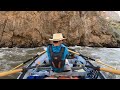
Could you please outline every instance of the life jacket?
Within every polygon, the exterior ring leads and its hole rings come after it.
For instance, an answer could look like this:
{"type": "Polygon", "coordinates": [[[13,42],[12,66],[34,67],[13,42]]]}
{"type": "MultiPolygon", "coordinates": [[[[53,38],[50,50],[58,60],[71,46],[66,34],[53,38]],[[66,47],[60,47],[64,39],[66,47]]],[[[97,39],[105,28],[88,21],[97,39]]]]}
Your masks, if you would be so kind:
{"type": "Polygon", "coordinates": [[[52,47],[52,45],[50,45],[49,49],[51,60],[49,60],[52,67],[56,68],[60,68],[59,69],[64,67],[65,63],[65,60],[62,60],[62,57],[64,53],[65,47],[61,47],[61,48],[60,52],[53,52],[52,47]]]}

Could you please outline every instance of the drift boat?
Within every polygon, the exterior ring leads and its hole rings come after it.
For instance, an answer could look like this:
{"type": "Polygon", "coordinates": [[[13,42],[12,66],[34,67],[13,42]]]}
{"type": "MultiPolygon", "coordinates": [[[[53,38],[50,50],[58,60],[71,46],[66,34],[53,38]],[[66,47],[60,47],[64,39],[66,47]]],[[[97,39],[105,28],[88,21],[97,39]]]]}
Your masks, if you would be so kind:
{"type": "Polygon", "coordinates": [[[47,53],[42,54],[39,58],[35,58],[35,60],[34,60],[25,67],[26,69],[27,70],[23,70],[17,78],[18,79],[106,79],[105,75],[100,71],[94,68],[94,65],[88,60],[78,55],[75,55],[73,58],[70,53],[69,57],[66,60],[66,64],[70,64],[69,65],[71,68],[71,70],[64,71],[60,73],[57,73],[52,70],[51,66],[44,61],[42,60],[46,60],[46,61],[48,60],[47,53]],[[40,62],[39,66],[36,66],[37,62],[40,62]]]}

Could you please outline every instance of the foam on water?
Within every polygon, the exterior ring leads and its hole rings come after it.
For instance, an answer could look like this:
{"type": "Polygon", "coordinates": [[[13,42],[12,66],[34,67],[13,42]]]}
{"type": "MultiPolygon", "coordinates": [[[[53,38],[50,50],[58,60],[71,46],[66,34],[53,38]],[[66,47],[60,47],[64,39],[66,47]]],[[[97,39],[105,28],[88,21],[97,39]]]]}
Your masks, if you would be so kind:
{"type": "MultiPolygon", "coordinates": [[[[100,60],[106,64],[110,65],[120,70],[120,48],[99,48],[85,47],[81,47],[80,49],[76,48],[79,50],[75,50],[81,53],[86,56],[88,56],[95,59],[99,59],[100,60]]],[[[110,75],[114,77],[114,78],[119,79],[120,79],[120,75],[115,75],[115,74],[111,75],[109,72],[108,74],[107,72],[108,76],[110,75]]],[[[103,67],[106,67],[104,66],[99,64],[95,64],[103,67]]],[[[95,63],[94,61],[93,63],[95,63]]]]}
{"type": "Polygon", "coordinates": [[[1,52],[0,53],[0,58],[4,58],[3,57],[5,54],[1,52]]]}
{"type": "MultiPolygon", "coordinates": [[[[40,52],[40,48],[17,48],[16,47],[14,48],[0,48],[0,72],[2,71],[9,70],[16,66],[20,64],[24,61],[25,61],[33,56],[37,54],[37,52],[40,52]]],[[[71,47],[69,48],[75,49],[76,52],[80,52],[82,54],[86,56],[88,56],[95,59],[99,59],[100,60],[106,64],[110,65],[117,68],[118,69],[120,69],[120,48],[95,48],[89,47],[73,46],[75,47],[71,47]]],[[[120,79],[120,75],[113,75],[115,74],[105,73],[107,74],[109,78],[113,78],[120,79]]],[[[95,63],[97,62],[91,61],[94,65],[98,65],[102,67],[106,67],[105,66],[95,63]]],[[[42,49],[43,47],[45,51],[46,49],[46,47],[45,46],[41,47],[42,49]]],[[[10,76],[13,77],[15,76],[10,76]]]]}
{"type": "Polygon", "coordinates": [[[13,67],[10,66],[13,65],[16,64],[14,65],[22,63],[22,61],[9,61],[5,59],[1,60],[0,61],[0,71],[4,71],[9,70],[13,67]]]}
{"type": "MultiPolygon", "coordinates": [[[[29,59],[33,56],[37,54],[38,51],[40,51],[40,48],[19,48],[13,47],[15,48],[0,48],[0,72],[8,70],[10,70],[20,64],[29,59]]],[[[12,77],[13,79],[14,75],[10,75],[10,77],[5,77],[8,78],[12,77]]]]}

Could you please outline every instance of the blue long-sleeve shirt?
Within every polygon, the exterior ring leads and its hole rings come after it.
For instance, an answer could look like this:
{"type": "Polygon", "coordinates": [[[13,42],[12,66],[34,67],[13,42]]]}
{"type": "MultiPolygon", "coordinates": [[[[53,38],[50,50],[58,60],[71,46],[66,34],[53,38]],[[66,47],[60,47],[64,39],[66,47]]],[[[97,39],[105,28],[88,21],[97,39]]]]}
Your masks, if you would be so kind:
{"type": "MultiPolygon", "coordinates": [[[[56,46],[52,45],[52,51],[55,52],[60,52],[61,48],[61,47],[65,47],[64,53],[62,57],[62,60],[65,60],[67,56],[68,55],[69,55],[68,49],[65,45],[61,44],[60,46],[56,46]]],[[[47,48],[47,52],[49,60],[51,60],[50,53],[48,49],[49,49],[49,45],[47,48]]],[[[62,69],[54,68],[52,69],[56,72],[62,71],[62,69]]]]}

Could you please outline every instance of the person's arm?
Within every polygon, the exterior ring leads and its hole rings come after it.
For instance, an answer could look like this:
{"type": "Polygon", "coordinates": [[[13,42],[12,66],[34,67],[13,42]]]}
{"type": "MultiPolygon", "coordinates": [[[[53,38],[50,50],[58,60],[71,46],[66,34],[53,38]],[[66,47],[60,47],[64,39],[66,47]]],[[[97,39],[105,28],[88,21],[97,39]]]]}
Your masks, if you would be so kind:
{"type": "Polygon", "coordinates": [[[42,55],[35,61],[35,66],[38,65],[42,64],[46,59],[47,55],[47,53],[46,53],[42,55]]]}
{"type": "Polygon", "coordinates": [[[46,53],[47,54],[45,59],[45,63],[48,64],[50,64],[48,54],[46,53]]]}

